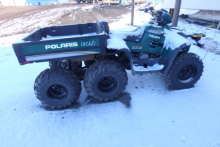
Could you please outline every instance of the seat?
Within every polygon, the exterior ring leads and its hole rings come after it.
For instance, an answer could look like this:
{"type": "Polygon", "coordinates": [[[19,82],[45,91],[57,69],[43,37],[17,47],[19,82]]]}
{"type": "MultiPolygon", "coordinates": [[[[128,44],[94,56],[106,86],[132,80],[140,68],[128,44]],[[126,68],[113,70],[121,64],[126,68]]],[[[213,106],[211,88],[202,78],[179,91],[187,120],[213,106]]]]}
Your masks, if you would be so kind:
{"type": "Polygon", "coordinates": [[[125,32],[127,33],[125,34],[129,34],[126,39],[123,40],[127,41],[136,42],[141,42],[142,39],[144,35],[144,29],[142,27],[138,27],[137,29],[130,31],[128,32],[130,33],[125,32]]]}

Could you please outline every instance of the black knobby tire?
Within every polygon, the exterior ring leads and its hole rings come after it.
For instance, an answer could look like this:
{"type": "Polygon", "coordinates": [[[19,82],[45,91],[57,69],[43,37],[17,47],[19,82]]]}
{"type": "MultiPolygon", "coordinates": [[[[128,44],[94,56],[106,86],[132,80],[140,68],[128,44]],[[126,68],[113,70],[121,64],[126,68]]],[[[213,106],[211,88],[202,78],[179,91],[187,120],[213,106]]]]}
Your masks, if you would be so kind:
{"type": "Polygon", "coordinates": [[[175,60],[173,64],[168,72],[166,76],[166,79],[171,89],[184,89],[193,87],[195,83],[199,80],[202,75],[203,69],[203,63],[199,56],[193,53],[182,53],[184,54],[180,54],[175,60]]]}
{"type": "Polygon", "coordinates": [[[39,75],[35,80],[34,89],[36,96],[42,103],[50,107],[51,108],[62,108],[66,107],[70,105],[78,99],[81,92],[81,83],[73,72],[68,70],[62,69],[47,69],[42,72],[39,75]]]}
{"type": "Polygon", "coordinates": [[[86,90],[90,96],[101,101],[106,101],[111,100],[118,96],[118,95],[124,91],[127,84],[128,79],[127,74],[123,66],[116,62],[111,60],[103,60],[96,62],[88,68],[85,74],[84,79],[84,85],[86,90]]]}
{"type": "Polygon", "coordinates": [[[82,0],[76,0],[76,1],[78,4],[81,3],[82,0]]]}

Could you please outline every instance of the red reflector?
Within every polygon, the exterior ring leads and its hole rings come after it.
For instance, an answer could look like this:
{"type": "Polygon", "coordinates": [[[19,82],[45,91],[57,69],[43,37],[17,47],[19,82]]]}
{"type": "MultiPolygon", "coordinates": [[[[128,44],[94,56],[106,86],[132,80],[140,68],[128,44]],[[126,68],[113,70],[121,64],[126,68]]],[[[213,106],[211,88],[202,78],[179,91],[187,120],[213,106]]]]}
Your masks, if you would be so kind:
{"type": "Polygon", "coordinates": [[[31,62],[23,62],[23,64],[29,64],[31,62]]]}

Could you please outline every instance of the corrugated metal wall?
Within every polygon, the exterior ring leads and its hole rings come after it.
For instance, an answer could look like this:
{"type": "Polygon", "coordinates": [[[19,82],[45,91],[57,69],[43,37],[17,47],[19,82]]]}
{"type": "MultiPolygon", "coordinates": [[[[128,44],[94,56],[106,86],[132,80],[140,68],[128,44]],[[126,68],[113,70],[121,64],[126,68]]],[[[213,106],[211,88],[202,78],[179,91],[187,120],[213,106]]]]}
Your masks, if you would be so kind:
{"type": "MultiPolygon", "coordinates": [[[[182,0],[181,7],[183,9],[188,9],[203,10],[220,10],[220,0],[182,0]]],[[[166,8],[174,8],[175,4],[175,1],[177,0],[164,0],[163,7],[166,8]]]]}

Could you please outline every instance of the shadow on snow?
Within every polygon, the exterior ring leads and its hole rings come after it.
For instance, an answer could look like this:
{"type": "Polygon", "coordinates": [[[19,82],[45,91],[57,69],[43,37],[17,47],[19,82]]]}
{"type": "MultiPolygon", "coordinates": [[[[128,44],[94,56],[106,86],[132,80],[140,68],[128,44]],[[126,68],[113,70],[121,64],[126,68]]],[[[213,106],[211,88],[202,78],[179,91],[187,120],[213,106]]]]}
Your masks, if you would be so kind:
{"type": "Polygon", "coordinates": [[[45,110],[52,111],[62,110],[73,109],[78,109],[83,106],[87,105],[100,104],[104,104],[108,103],[115,102],[119,101],[120,102],[126,106],[126,108],[130,108],[131,106],[131,102],[130,104],[131,98],[131,97],[129,93],[125,92],[121,94],[113,100],[109,101],[100,101],[93,98],[89,96],[88,96],[86,100],[82,103],[77,102],[70,106],[65,108],[58,109],[54,109],[50,107],[42,105],[41,107],[45,109],[45,110]]]}

